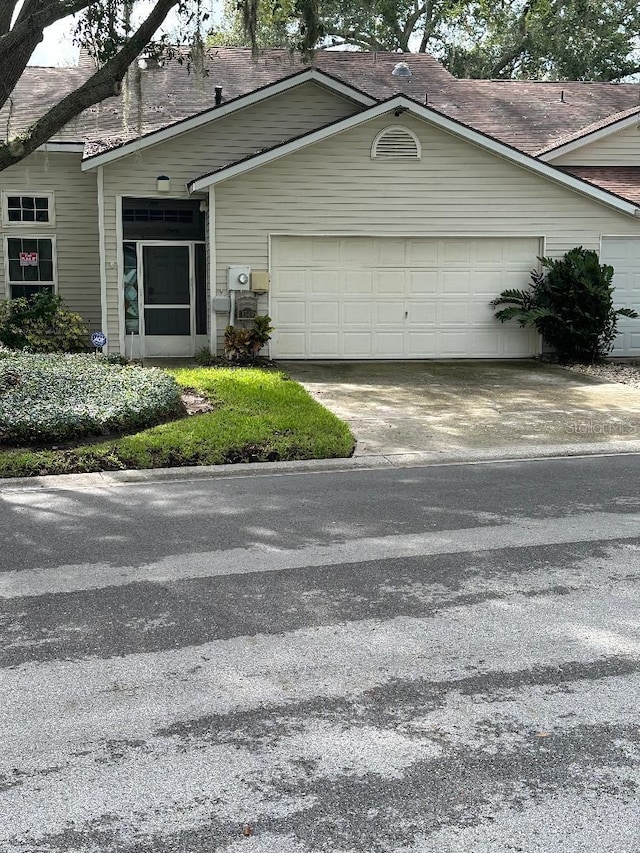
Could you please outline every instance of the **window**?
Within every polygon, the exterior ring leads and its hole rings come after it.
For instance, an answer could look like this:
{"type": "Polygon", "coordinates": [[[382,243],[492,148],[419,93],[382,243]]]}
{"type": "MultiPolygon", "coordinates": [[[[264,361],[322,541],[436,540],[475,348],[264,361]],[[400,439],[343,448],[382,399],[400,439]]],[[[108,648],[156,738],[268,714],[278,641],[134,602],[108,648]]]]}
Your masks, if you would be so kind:
{"type": "Polygon", "coordinates": [[[5,225],[27,225],[31,224],[40,225],[53,224],[53,193],[26,194],[3,192],[3,220],[5,225]]]}
{"type": "Polygon", "coordinates": [[[55,250],[54,239],[50,237],[42,238],[6,237],[6,251],[7,279],[10,289],[11,298],[26,297],[36,294],[44,290],[53,293],[55,289],[55,250]]]}
{"type": "Polygon", "coordinates": [[[421,147],[417,136],[405,126],[392,126],[384,129],[375,137],[371,151],[372,159],[380,158],[389,159],[406,159],[421,160],[421,147]]]}

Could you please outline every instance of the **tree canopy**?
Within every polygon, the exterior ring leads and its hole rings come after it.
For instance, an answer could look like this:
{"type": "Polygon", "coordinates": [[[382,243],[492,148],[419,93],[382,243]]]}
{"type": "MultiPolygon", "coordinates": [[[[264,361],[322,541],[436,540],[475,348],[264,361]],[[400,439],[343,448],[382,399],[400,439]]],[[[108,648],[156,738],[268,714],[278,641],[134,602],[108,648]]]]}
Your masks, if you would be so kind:
{"type": "MultiPolygon", "coordinates": [[[[637,43],[640,26],[640,8],[635,0],[520,0],[341,0],[318,0],[318,46],[342,46],[374,51],[428,52],[438,57],[453,74],[460,77],[595,80],[613,81],[635,73],[640,69],[637,43]]],[[[295,3],[291,0],[263,0],[258,7],[256,37],[258,44],[265,47],[285,47],[296,30],[295,3]]],[[[234,0],[228,0],[223,23],[209,36],[215,44],[250,45],[234,0]]]]}
{"type": "MultiPolygon", "coordinates": [[[[120,92],[122,83],[129,66],[144,51],[158,54],[172,51],[167,37],[156,36],[172,9],[180,16],[180,41],[191,45],[191,57],[197,57],[203,46],[202,35],[208,16],[202,0],[154,0],[150,7],[131,0],[5,0],[0,3],[0,110],[7,107],[9,115],[15,106],[12,99],[15,88],[22,77],[35,49],[42,40],[46,28],[70,15],[78,15],[76,38],[78,43],[89,48],[97,63],[96,71],[79,86],[37,117],[29,128],[15,136],[0,141],[0,171],[18,162],[52,138],[60,129],[86,109],[120,92]]],[[[287,13],[287,20],[292,21],[297,14],[297,36],[292,42],[296,48],[307,52],[319,39],[315,0],[295,0],[295,4],[287,13]]],[[[240,0],[238,8],[249,43],[256,43],[258,0],[240,0]]]]}

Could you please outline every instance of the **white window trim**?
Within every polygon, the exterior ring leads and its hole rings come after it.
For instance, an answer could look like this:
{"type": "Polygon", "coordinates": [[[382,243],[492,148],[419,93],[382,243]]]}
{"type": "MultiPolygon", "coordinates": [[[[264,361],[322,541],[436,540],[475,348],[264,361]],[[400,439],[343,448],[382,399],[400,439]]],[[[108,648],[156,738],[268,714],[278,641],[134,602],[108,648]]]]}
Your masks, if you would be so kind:
{"type": "Polygon", "coordinates": [[[52,190],[43,191],[31,190],[2,190],[2,222],[5,227],[20,229],[21,228],[37,228],[41,229],[55,226],[55,196],[52,190]],[[49,219],[47,223],[41,222],[10,221],[8,213],[8,198],[13,196],[32,197],[47,197],[49,204],[49,219]]]}
{"type": "Polygon", "coordinates": [[[371,148],[371,159],[377,159],[392,160],[396,159],[404,161],[414,159],[417,161],[421,160],[422,153],[420,140],[415,132],[403,125],[388,125],[379,132],[374,139],[371,148]],[[383,157],[378,154],[377,150],[379,142],[384,136],[392,132],[401,132],[411,137],[416,145],[417,157],[406,157],[398,156],[397,158],[391,157],[383,157]]]}
{"type": "Polygon", "coordinates": [[[5,299],[11,299],[11,286],[30,285],[41,285],[45,286],[53,284],[53,290],[54,294],[58,294],[58,272],[57,253],[56,236],[51,234],[44,233],[33,234],[29,233],[25,234],[15,233],[4,235],[4,243],[3,247],[5,262],[5,299]],[[50,240],[52,244],[52,252],[53,282],[46,281],[40,282],[30,282],[12,281],[10,277],[10,272],[8,246],[9,239],[23,239],[34,240],[32,239],[50,240]]]}

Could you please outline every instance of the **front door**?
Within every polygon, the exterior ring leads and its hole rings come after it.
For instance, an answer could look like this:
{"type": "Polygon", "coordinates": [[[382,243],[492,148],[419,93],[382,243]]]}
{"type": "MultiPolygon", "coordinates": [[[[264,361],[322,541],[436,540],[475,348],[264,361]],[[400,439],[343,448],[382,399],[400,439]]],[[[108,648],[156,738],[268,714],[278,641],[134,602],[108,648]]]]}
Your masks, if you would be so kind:
{"type": "Polygon", "coordinates": [[[195,353],[195,335],[192,263],[192,254],[190,245],[164,244],[142,244],[143,313],[144,355],[148,357],[191,356],[195,353]]]}

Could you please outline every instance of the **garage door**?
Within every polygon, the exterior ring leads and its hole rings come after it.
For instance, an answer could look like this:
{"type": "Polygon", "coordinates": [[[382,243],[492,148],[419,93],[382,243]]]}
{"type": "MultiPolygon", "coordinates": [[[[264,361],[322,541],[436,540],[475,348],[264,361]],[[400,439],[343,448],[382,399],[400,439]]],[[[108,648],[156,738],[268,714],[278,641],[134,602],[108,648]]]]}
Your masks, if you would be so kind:
{"type": "Polygon", "coordinates": [[[488,302],[504,289],[526,287],[541,247],[538,238],[510,239],[433,239],[294,237],[273,237],[271,263],[272,290],[270,310],[275,330],[271,350],[274,357],[289,358],[393,359],[398,358],[505,358],[529,356],[536,352],[537,338],[533,332],[521,329],[515,323],[499,324],[488,302]]]}
{"type": "MultiPolygon", "coordinates": [[[[602,239],[601,262],[609,264],[614,267],[614,303],[616,307],[631,307],[640,313],[640,238],[618,238],[608,237],[602,239]]],[[[621,318],[618,324],[619,333],[612,355],[640,356],[640,319],[636,320],[621,318]]]]}

